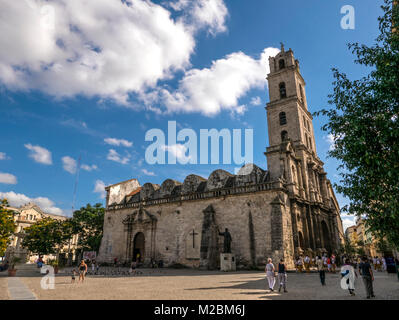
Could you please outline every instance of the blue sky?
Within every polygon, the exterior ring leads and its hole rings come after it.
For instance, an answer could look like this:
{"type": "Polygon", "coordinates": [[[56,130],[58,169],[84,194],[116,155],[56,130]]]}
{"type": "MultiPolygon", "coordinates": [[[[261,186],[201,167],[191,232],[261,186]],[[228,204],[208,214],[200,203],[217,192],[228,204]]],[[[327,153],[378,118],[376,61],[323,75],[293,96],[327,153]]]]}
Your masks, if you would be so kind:
{"type": "MultiPolygon", "coordinates": [[[[145,133],[154,127],[166,131],[168,121],[176,121],[179,128],[192,128],[199,134],[200,129],[237,129],[252,128],[254,132],[254,163],[266,169],[266,161],[263,153],[268,145],[265,104],[268,100],[266,81],[267,69],[262,53],[268,48],[280,48],[281,40],[287,49],[292,48],[301,65],[301,72],[306,81],[309,110],[313,112],[327,106],[327,96],[332,90],[332,67],[337,67],[353,78],[360,78],[367,70],[353,64],[354,58],[347,48],[347,42],[373,43],[377,35],[381,1],[370,0],[296,1],[235,0],[161,1],[96,1],[96,7],[87,3],[84,9],[79,1],[26,1],[1,4],[4,14],[0,26],[4,31],[0,36],[0,195],[8,195],[17,206],[31,198],[52,213],[71,215],[77,160],[82,157],[75,208],[89,203],[104,202],[99,187],[137,177],[141,183],[150,182],[161,184],[167,177],[183,181],[188,174],[195,173],[206,177],[217,167],[233,172],[236,165],[148,165],[144,159],[145,149],[150,143],[145,141],[145,133]],[[341,7],[351,4],[355,9],[355,30],[341,29],[341,7]]],[[[329,180],[338,181],[336,160],[325,158],[330,145],[320,128],[326,119],[316,117],[314,124],[318,155],[324,161],[329,180]]],[[[337,195],[342,207],[348,201],[337,195]]]]}

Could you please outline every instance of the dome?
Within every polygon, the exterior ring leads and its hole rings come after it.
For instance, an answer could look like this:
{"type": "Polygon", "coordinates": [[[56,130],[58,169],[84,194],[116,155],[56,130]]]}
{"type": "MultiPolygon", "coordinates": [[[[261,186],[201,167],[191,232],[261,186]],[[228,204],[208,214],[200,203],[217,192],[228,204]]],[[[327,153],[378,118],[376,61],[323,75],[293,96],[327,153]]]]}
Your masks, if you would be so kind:
{"type": "Polygon", "coordinates": [[[212,190],[224,188],[229,178],[234,177],[234,175],[233,175],[228,172],[224,170],[219,169],[212,172],[208,179],[207,184],[207,190],[212,190]]]}
{"type": "Polygon", "coordinates": [[[162,184],[160,188],[160,197],[167,197],[171,195],[173,190],[175,189],[175,187],[179,186],[183,183],[170,179],[166,179],[162,184]]]}
{"type": "Polygon", "coordinates": [[[147,183],[143,185],[141,190],[140,193],[140,199],[143,200],[151,199],[154,197],[154,193],[161,188],[160,187],[158,184],[147,183]]]}
{"type": "Polygon", "coordinates": [[[266,175],[266,171],[253,164],[245,164],[239,171],[236,178],[236,184],[237,186],[241,186],[247,184],[253,184],[260,183],[264,181],[266,175]]]}
{"type": "Polygon", "coordinates": [[[197,192],[197,190],[199,186],[201,183],[207,180],[197,175],[190,175],[186,177],[182,186],[182,193],[185,194],[197,192]]]}

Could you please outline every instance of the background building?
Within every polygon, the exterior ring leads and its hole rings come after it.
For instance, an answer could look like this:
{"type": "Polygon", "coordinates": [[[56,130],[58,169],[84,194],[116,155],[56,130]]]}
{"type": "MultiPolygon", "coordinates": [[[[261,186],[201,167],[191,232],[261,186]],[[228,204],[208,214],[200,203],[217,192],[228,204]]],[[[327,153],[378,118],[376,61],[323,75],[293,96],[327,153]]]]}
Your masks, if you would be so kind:
{"type": "MultiPolygon", "coordinates": [[[[18,208],[12,207],[8,208],[16,213],[14,217],[17,226],[14,234],[11,238],[11,242],[6,251],[6,257],[13,256],[18,256],[24,261],[34,262],[39,256],[31,254],[27,249],[22,247],[22,243],[24,235],[24,229],[45,218],[48,218],[65,221],[67,217],[58,215],[50,214],[43,212],[40,207],[33,203],[28,203],[18,208]]],[[[75,252],[78,238],[75,235],[68,245],[61,249],[61,255],[65,257],[69,252],[72,257],[75,252]]],[[[57,258],[54,255],[44,256],[45,260],[57,258]]]]}

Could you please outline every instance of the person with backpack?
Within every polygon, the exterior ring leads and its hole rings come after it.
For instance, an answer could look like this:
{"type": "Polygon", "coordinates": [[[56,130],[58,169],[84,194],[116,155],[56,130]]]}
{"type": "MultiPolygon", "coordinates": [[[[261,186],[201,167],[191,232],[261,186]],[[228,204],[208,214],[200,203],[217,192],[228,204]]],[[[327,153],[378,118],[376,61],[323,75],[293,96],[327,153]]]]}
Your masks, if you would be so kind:
{"type": "Polygon", "coordinates": [[[287,270],[286,266],[284,262],[284,259],[280,259],[280,262],[278,266],[278,278],[277,278],[279,285],[279,292],[281,292],[281,288],[283,287],[285,293],[289,292],[286,290],[287,274],[286,272],[287,270]]]}

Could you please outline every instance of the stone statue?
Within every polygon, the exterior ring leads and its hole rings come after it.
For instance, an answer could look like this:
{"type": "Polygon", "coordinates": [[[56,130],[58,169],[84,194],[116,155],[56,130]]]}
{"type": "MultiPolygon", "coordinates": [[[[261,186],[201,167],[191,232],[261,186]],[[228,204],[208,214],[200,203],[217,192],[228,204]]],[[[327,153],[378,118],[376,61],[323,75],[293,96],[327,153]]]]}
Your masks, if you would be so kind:
{"type": "Polygon", "coordinates": [[[224,248],[223,253],[231,253],[231,245],[232,239],[231,235],[228,230],[227,228],[226,228],[224,233],[220,233],[219,231],[219,235],[224,237],[224,248]]]}

